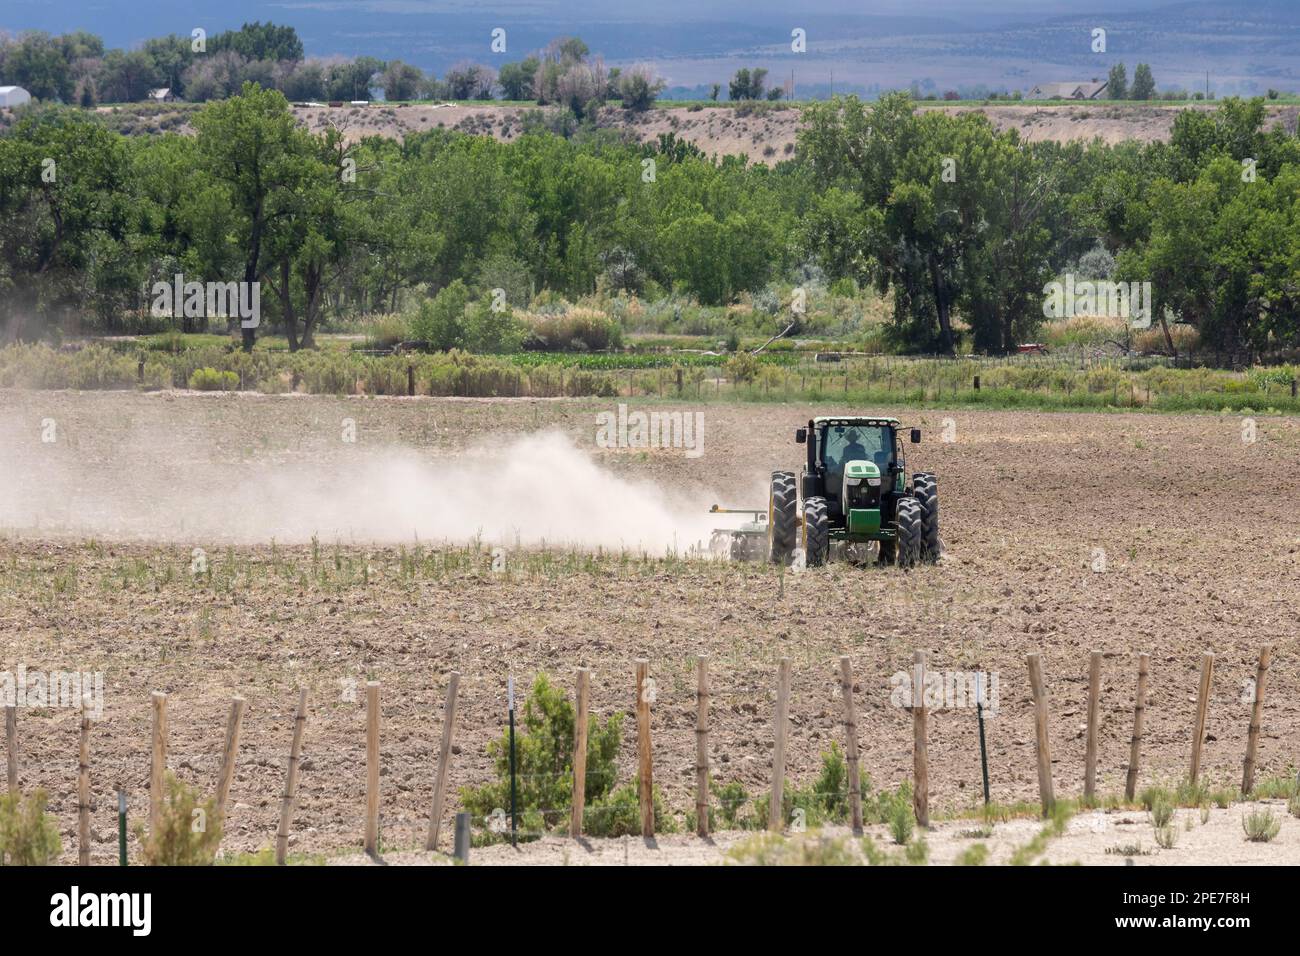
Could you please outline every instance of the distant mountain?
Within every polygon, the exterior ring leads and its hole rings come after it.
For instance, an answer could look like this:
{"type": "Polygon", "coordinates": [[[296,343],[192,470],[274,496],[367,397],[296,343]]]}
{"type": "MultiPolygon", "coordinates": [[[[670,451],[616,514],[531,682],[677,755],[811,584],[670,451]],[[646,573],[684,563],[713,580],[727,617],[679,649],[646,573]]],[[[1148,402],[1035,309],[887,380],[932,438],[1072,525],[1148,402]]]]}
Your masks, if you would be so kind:
{"type": "Polygon", "coordinates": [[[793,71],[797,91],[888,88],[917,83],[928,89],[965,88],[1016,89],[1042,82],[1103,76],[1114,62],[1150,62],[1159,85],[1202,88],[1208,69],[1212,89],[1225,93],[1300,88],[1300,0],[1168,2],[1164,0],[1085,0],[1089,14],[1071,0],[877,0],[868,7],[857,0],[811,0],[796,7],[785,0],[726,0],[711,3],[671,0],[651,4],[582,0],[509,0],[487,4],[425,0],[191,0],[160,5],[131,0],[6,0],[0,15],[0,29],[88,30],[101,35],[109,46],[130,47],[151,36],[203,27],[211,34],[254,20],[293,24],[313,56],[369,54],[384,59],[399,58],[440,74],[457,62],[471,60],[493,65],[519,58],[558,35],[577,34],[612,65],[651,61],[674,87],[689,89],[722,82],[741,65],[767,66],[774,82],[785,82],[793,71]],[[491,31],[498,26],[507,30],[507,54],[490,53],[491,31]],[[1108,30],[1106,54],[1093,54],[1089,45],[1094,26],[1108,30]],[[807,31],[808,52],[790,52],[790,31],[797,26],[807,31]]]}

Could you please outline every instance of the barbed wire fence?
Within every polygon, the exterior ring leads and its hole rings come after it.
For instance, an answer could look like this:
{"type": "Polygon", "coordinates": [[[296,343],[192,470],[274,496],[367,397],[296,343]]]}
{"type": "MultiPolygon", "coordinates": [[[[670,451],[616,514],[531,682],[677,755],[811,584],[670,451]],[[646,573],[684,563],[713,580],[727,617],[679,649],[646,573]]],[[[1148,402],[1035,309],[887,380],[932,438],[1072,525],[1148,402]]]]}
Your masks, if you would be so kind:
{"type": "MultiPolygon", "coordinates": [[[[928,654],[917,651],[910,671],[891,687],[900,716],[889,726],[858,716],[862,696],[851,656],[795,667],[795,658],[731,660],[704,655],[664,660],[656,677],[647,658],[603,681],[605,694],[623,683],[631,706],[597,712],[591,705],[591,670],[578,669],[575,689],[551,685],[547,699],[535,684],[516,713],[513,762],[507,733],[488,737],[481,750],[490,758],[494,778],[461,789],[476,846],[557,836],[593,838],[692,832],[704,837],[720,830],[765,830],[794,834],[822,824],[848,825],[856,832],[873,823],[887,823],[908,805],[916,823],[928,827],[930,714],[957,707],[998,708],[996,681],[973,684],[973,698],[952,696],[972,689],[959,673],[932,670],[928,654]],[[911,722],[913,773],[892,788],[875,791],[860,765],[860,747],[872,747],[886,729],[901,732],[911,722]],[[738,768],[715,734],[726,715],[766,730],[770,759],[761,767],[738,768]],[[791,714],[791,701],[814,702],[823,721],[800,736],[800,744],[816,742],[822,770],[810,785],[789,777],[791,726],[807,720],[791,714]],[[690,795],[686,807],[669,807],[667,792],[690,795]],[[635,743],[634,769],[627,773],[627,749],[635,743]],[[775,663],[771,680],[762,680],[763,666],[775,663]]],[[[314,827],[373,855],[410,846],[437,851],[451,807],[448,796],[455,769],[458,671],[448,675],[437,744],[422,745],[416,754],[435,771],[432,800],[406,776],[380,785],[397,761],[381,748],[383,701],[380,682],[365,683],[363,733],[331,754],[313,746],[311,761],[303,758],[303,729],[312,721],[306,688],[266,712],[285,739],[276,757],[240,755],[243,698],[233,700],[220,749],[195,748],[198,730],[186,727],[184,747],[168,750],[167,694],[151,694],[150,734],[102,762],[94,756],[94,720],[81,713],[82,757],[41,761],[38,777],[57,781],[55,810],[65,811],[74,798],[79,862],[90,863],[90,774],[99,775],[127,797],[127,811],[156,823],[165,772],[174,766],[197,785],[212,786],[219,813],[224,815],[236,767],[251,767],[256,781],[241,783],[241,794],[271,788],[279,800],[263,799],[268,815],[277,810],[276,859],[282,863],[292,842],[292,819],[299,799],[315,804],[323,793],[310,779],[365,770],[364,812],[353,803],[314,827]]],[[[1057,803],[1052,751],[1049,677],[1040,653],[1026,658],[1038,791],[1044,817],[1057,803]]],[[[1249,716],[1239,794],[1254,793],[1268,676],[1275,664],[1272,645],[1262,647],[1239,701],[1249,716]]],[[[1083,681],[1069,675],[1056,681],[1087,685],[1083,806],[1096,806],[1103,654],[1091,652],[1083,681]]],[[[1124,800],[1136,800],[1149,702],[1150,655],[1137,658],[1124,800]]],[[[1199,785],[1217,660],[1208,651],[1200,660],[1187,780],[1193,788],[1199,785]]],[[[20,793],[21,762],[18,706],[5,702],[8,791],[20,793]]]]}

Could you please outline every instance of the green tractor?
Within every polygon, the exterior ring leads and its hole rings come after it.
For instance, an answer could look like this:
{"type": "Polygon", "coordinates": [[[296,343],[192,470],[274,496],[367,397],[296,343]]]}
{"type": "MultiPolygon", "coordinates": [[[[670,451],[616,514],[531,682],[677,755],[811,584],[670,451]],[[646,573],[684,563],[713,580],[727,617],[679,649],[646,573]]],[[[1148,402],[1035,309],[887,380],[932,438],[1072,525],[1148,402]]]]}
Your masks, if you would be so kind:
{"type": "MultiPolygon", "coordinates": [[[[793,471],[772,472],[767,524],[767,555],[773,563],[789,564],[800,547],[807,567],[821,566],[829,559],[832,541],[857,546],[878,542],[880,564],[907,567],[937,561],[941,553],[937,480],[933,474],[917,471],[908,485],[900,422],[894,418],[841,416],[815,418],[795,432],[796,443],[807,445],[807,461],[797,480],[793,471]]],[[[910,443],[920,443],[920,429],[911,428],[910,443]]]]}

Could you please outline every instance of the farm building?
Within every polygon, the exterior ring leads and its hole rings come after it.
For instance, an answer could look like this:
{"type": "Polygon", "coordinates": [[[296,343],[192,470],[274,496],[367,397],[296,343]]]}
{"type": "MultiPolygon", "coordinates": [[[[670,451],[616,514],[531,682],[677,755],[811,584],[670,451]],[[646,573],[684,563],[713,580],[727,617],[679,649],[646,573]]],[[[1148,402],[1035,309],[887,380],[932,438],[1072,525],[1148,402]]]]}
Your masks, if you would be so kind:
{"type": "Polygon", "coordinates": [[[1027,95],[1027,99],[1061,99],[1094,100],[1101,98],[1108,85],[1107,81],[1094,79],[1086,82],[1067,82],[1049,83],[1038,85],[1032,88],[1027,95]]]}
{"type": "Polygon", "coordinates": [[[176,97],[170,88],[158,88],[149,91],[147,97],[151,102],[172,102],[176,100],[176,97]]]}
{"type": "Polygon", "coordinates": [[[0,86],[0,108],[12,108],[26,104],[31,101],[31,94],[20,86],[0,86]]]}

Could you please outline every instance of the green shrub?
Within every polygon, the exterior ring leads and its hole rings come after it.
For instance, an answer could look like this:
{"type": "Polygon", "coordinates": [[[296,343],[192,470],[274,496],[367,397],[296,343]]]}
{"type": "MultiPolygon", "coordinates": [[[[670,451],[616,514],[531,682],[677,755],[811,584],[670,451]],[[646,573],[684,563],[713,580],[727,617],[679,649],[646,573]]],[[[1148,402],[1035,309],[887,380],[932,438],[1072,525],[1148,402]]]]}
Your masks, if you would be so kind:
{"type": "Polygon", "coordinates": [[[879,847],[869,835],[862,838],[861,847],[869,865],[876,866],[923,865],[928,862],[929,852],[928,845],[924,839],[918,839],[894,854],[879,847]]]}
{"type": "MultiPolygon", "coordinates": [[[[564,690],[551,685],[545,674],[538,674],[517,721],[516,744],[517,809],[520,814],[532,810],[541,812],[544,826],[551,829],[567,818],[572,794],[572,759],[575,711],[564,690]]],[[[601,802],[612,791],[616,777],[616,761],[620,743],[623,714],[616,713],[603,722],[593,715],[589,717],[585,794],[587,807],[604,806],[601,802]]],[[[488,752],[495,765],[497,779],[481,786],[462,788],[461,797],[464,808],[477,817],[488,817],[494,810],[510,808],[509,733],[504,729],[500,738],[488,744],[488,752]]]]}
{"type": "MultiPolygon", "coordinates": [[[[711,780],[710,788],[715,798],[716,808],[716,824],[711,822],[710,829],[734,830],[750,828],[752,824],[743,814],[743,809],[749,802],[750,798],[742,783],[736,780],[720,787],[711,780]]],[[[711,803],[710,810],[711,816],[715,808],[711,803]]]]}
{"type": "Polygon", "coordinates": [[[745,384],[753,381],[759,373],[761,364],[758,358],[750,353],[740,352],[728,360],[725,366],[725,373],[729,379],[738,384],[745,384]]]}
{"type": "Polygon", "coordinates": [[[870,782],[868,778],[862,792],[864,824],[891,823],[901,809],[912,813],[912,788],[910,782],[904,782],[893,791],[883,791],[873,794],[870,789],[870,782]]]}
{"type": "MultiPolygon", "coordinates": [[[[639,780],[634,778],[605,797],[596,800],[584,808],[584,833],[596,837],[615,837],[641,834],[639,791],[639,780]]],[[[660,789],[656,784],[651,788],[656,833],[671,833],[677,830],[676,821],[666,809],[660,789]]]]}
{"type": "Polygon", "coordinates": [[[444,351],[465,346],[465,314],[469,301],[469,294],[464,282],[458,279],[439,291],[435,297],[421,302],[415,314],[410,320],[410,332],[415,340],[427,343],[430,348],[444,351]]]}
{"type": "Polygon", "coordinates": [[[1253,811],[1243,816],[1242,823],[1246,838],[1250,842],[1270,842],[1279,834],[1281,822],[1269,808],[1253,811]]]}
{"type": "Polygon", "coordinates": [[[231,371],[219,371],[209,367],[193,370],[189,377],[188,385],[191,390],[206,391],[226,391],[238,389],[240,382],[238,374],[231,371]]]}
{"type": "Polygon", "coordinates": [[[899,803],[895,805],[889,820],[890,831],[895,844],[906,845],[911,838],[914,830],[914,816],[912,808],[899,803]]]}
{"type": "Polygon", "coordinates": [[[861,860],[853,851],[849,839],[826,837],[814,831],[788,838],[778,834],[766,833],[750,837],[731,849],[727,855],[727,861],[737,865],[760,866],[846,866],[861,865],[861,860]]]}
{"type": "Polygon", "coordinates": [[[983,843],[975,843],[961,852],[955,861],[955,865],[964,866],[981,866],[987,864],[989,853],[987,845],[983,843]]]}
{"type": "Polygon", "coordinates": [[[164,793],[157,826],[146,834],[143,824],[137,827],[137,835],[140,840],[145,864],[153,866],[195,866],[212,864],[221,840],[222,824],[213,797],[201,804],[195,790],[168,772],[165,782],[164,793]]]}
{"type": "Polygon", "coordinates": [[[1153,825],[1157,830],[1168,826],[1173,819],[1174,807],[1172,803],[1162,796],[1156,798],[1153,802],[1150,809],[1153,825]]]}
{"type": "Polygon", "coordinates": [[[57,824],[45,813],[46,793],[39,789],[25,796],[15,793],[0,796],[0,865],[33,866],[49,865],[55,861],[61,849],[57,824]]]}
{"type": "Polygon", "coordinates": [[[465,347],[471,352],[483,354],[499,354],[519,351],[527,333],[525,326],[514,318],[512,311],[508,308],[494,310],[486,299],[471,306],[464,317],[463,336],[465,347]]]}

